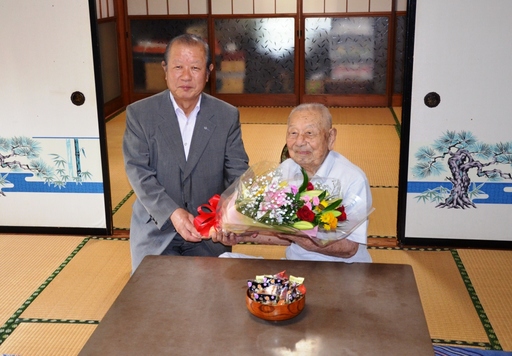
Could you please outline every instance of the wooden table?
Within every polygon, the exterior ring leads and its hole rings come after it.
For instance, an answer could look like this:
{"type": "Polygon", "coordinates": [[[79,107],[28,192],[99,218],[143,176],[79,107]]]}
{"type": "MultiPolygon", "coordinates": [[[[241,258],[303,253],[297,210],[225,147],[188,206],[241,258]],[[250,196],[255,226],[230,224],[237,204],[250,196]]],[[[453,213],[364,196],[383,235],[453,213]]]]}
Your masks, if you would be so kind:
{"type": "Polygon", "coordinates": [[[351,264],[328,262],[162,256],[148,256],[143,261],[86,344],[80,355],[291,355],[434,355],[433,349],[412,269],[409,265],[381,264],[351,264]],[[305,308],[300,315],[290,320],[269,322],[258,318],[249,313],[245,304],[247,280],[262,274],[274,274],[284,270],[290,275],[304,277],[307,290],[305,308]]]}

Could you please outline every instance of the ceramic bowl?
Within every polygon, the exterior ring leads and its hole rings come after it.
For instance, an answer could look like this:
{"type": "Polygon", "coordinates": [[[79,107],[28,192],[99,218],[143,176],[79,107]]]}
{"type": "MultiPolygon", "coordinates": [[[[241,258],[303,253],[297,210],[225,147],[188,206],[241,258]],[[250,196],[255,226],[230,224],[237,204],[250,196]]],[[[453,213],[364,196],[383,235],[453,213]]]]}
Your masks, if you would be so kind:
{"type": "Polygon", "coordinates": [[[248,309],[251,313],[257,317],[265,320],[274,321],[288,320],[300,314],[305,306],[305,294],[299,299],[293,302],[288,304],[278,305],[271,305],[263,304],[259,302],[253,300],[250,296],[250,292],[251,291],[247,290],[246,297],[246,305],[248,309]]]}

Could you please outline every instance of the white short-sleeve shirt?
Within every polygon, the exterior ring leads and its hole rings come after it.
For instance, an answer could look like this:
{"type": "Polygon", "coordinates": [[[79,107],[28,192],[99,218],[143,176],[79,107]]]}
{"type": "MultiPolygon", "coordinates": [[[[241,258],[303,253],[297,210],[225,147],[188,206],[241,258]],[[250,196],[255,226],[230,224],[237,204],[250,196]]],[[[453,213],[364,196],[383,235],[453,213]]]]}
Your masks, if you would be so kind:
{"type": "MultiPolygon", "coordinates": [[[[330,151],[328,155],[316,173],[314,177],[339,179],[341,186],[341,193],[343,197],[354,196],[359,196],[364,203],[365,200],[367,209],[372,206],[372,199],[369,184],[366,175],[362,170],[340,154],[334,151],[330,151]]],[[[345,258],[330,256],[306,250],[293,242],[286,250],[286,258],[292,260],[309,260],[350,262],[372,262],[371,256],[367,250],[367,235],[368,219],[346,238],[359,244],[358,250],[356,254],[349,258],[345,258]]],[[[300,177],[302,180],[301,167],[291,159],[286,159],[280,166],[284,177],[300,177]]]]}

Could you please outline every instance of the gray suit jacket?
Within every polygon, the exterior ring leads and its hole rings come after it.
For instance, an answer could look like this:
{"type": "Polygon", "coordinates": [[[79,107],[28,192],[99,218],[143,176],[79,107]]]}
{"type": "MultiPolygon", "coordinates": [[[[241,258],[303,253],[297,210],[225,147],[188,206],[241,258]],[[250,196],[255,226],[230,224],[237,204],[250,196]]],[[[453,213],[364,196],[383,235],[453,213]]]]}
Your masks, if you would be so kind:
{"type": "Polygon", "coordinates": [[[146,255],[160,255],[177,233],[170,220],[170,215],[178,208],[183,208],[197,216],[197,206],[207,203],[212,196],[221,193],[248,168],[248,157],[243,146],[238,109],[207,94],[202,94],[200,110],[198,114],[188,157],[186,161],[178,120],[169,95],[169,90],[160,93],[127,106],[126,130],[123,141],[123,151],[127,175],[137,198],[133,208],[130,231],[130,243],[133,272],[146,255]]]}

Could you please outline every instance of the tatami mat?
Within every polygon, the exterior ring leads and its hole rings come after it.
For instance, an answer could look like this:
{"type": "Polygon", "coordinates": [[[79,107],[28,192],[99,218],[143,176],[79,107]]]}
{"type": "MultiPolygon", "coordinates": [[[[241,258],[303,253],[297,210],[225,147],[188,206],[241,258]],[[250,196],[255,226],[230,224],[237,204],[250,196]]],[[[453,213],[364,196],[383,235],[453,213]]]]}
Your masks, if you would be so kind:
{"type": "Polygon", "coordinates": [[[115,229],[129,229],[132,207],[135,197],[132,193],[132,189],[125,172],[122,148],[122,141],[125,128],[126,113],[123,111],[108,121],[106,125],[108,148],[110,179],[113,215],[113,225],[115,229]]]}
{"type": "Polygon", "coordinates": [[[512,251],[479,250],[465,249],[458,249],[458,253],[465,268],[472,285],[485,312],[491,323],[492,327],[501,343],[502,348],[506,350],[512,350],[512,251]]]}
{"type": "MultiPolygon", "coordinates": [[[[331,107],[329,109],[332,116],[333,124],[347,124],[370,125],[394,125],[396,122],[389,108],[361,108],[331,107]]],[[[239,107],[240,115],[240,119],[242,123],[257,124],[286,124],[289,115],[293,107],[239,107]]]]}
{"type": "Polygon", "coordinates": [[[251,244],[239,244],[233,247],[232,252],[237,253],[258,257],[262,257],[266,259],[281,259],[285,258],[285,252],[286,246],[278,246],[251,244]]]}
{"type": "Polygon", "coordinates": [[[125,201],[120,202],[118,210],[114,213],[113,218],[113,224],[114,228],[121,229],[130,229],[130,222],[132,211],[132,207],[136,199],[135,194],[131,194],[131,196],[125,201]]]}
{"type": "Polygon", "coordinates": [[[13,333],[4,343],[0,345],[0,355],[25,356],[70,356],[78,354],[92,334],[97,325],[79,324],[39,323],[23,323],[17,327],[13,333]]]}
{"type": "Polygon", "coordinates": [[[0,236],[0,327],[19,309],[46,280],[85,238],[78,236],[16,235],[5,234],[0,236]]]}
{"type": "Polygon", "coordinates": [[[336,125],[338,132],[335,149],[361,168],[366,174],[371,186],[390,186],[394,187],[398,186],[399,156],[399,139],[394,127],[390,126],[336,125]]]}
{"type": "Polygon", "coordinates": [[[122,149],[122,139],[126,125],[125,126],[126,113],[123,111],[107,123],[106,127],[109,171],[110,173],[110,183],[112,202],[113,208],[122,200],[131,189],[128,179],[125,173],[124,163],[122,149]]]}
{"type": "MultiPolygon", "coordinates": [[[[48,238],[24,239],[9,242],[8,248],[2,247],[2,257],[13,255],[11,259],[2,264],[2,289],[0,293],[3,308],[6,295],[11,295],[18,290],[26,290],[29,296],[60,266],[63,270],[50,280],[46,288],[32,299],[18,294],[17,308],[29,300],[30,304],[20,316],[19,326],[4,340],[0,340],[0,352],[21,355],[75,355],[104,315],[128,279],[130,271],[128,240],[100,239],[78,240],[53,236],[51,245],[48,238]],[[7,273],[17,277],[16,284],[6,284],[5,277],[7,273]],[[25,249],[29,249],[33,264],[24,262],[25,249]],[[51,267],[45,266],[46,259],[55,261],[51,267]],[[39,279],[35,284],[32,276],[39,274],[39,279]],[[69,252],[73,254],[71,260],[66,263],[69,252]],[[24,270],[26,275],[15,274],[24,270]],[[19,260],[25,265],[20,269],[19,260]],[[77,242],[80,248],[75,249],[77,242]]],[[[511,350],[510,309],[512,251],[461,250],[453,251],[445,250],[427,251],[421,250],[369,249],[375,263],[398,263],[412,265],[431,337],[435,343],[461,344],[474,346],[489,345],[489,339],[471,295],[468,291],[454,256],[458,253],[466,271],[491,325],[505,350],[511,350]]],[[[234,252],[272,259],[283,259],[285,247],[248,244],[241,244],[234,247],[234,252]]],[[[16,311],[10,310],[11,317],[16,311]]]]}
{"type": "Polygon", "coordinates": [[[384,107],[380,108],[340,107],[329,108],[333,120],[333,124],[346,124],[369,125],[394,125],[396,122],[389,108],[384,107]]]}
{"type": "Polygon", "coordinates": [[[412,266],[417,283],[429,330],[432,339],[464,340],[474,342],[488,342],[488,338],[458,270],[450,251],[426,251],[404,250],[369,249],[374,263],[391,263],[408,264],[412,266]]]}
{"type": "Polygon", "coordinates": [[[398,122],[401,123],[402,121],[402,107],[394,107],[392,108],[398,122]]]}
{"type": "Polygon", "coordinates": [[[240,120],[242,124],[286,124],[288,116],[292,109],[292,107],[238,107],[240,114],[240,120]]]}
{"type": "Polygon", "coordinates": [[[132,189],[126,176],[125,172],[124,168],[118,168],[114,170],[111,169],[111,173],[110,174],[111,180],[116,180],[113,182],[111,182],[111,186],[112,208],[114,209],[118,203],[122,201],[131,190],[132,189]]]}
{"type": "Polygon", "coordinates": [[[249,164],[252,165],[264,161],[274,162],[279,163],[280,161],[282,151],[286,142],[286,125],[274,125],[252,124],[242,124],[242,136],[245,148],[249,158],[249,164]]]}
{"type": "Polygon", "coordinates": [[[374,211],[370,214],[369,218],[368,235],[376,237],[396,237],[397,235],[396,229],[397,215],[397,200],[398,188],[377,188],[371,187],[374,211]]]}
{"type": "MultiPolygon", "coordinates": [[[[334,125],[338,131],[338,135],[335,145],[335,149],[361,168],[366,174],[372,186],[389,186],[396,187],[398,183],[399,151],[399,138],[393,126],[334,125]]],[[[250,160],[250,165],[263,161],[279,162],[280,156],[286,141],[286,125],[274,125],[242,124],[242,131],[244,144],[250,160]]]]}
{"type": "Polygon", "coordinates": [[[87,242],[76,256],[70,261],[66,267],[22,314],[22,318],[81,320],[100,320],[109,308],[129,278],[131,271],[129,241],[91,239],[87,242]]]}

